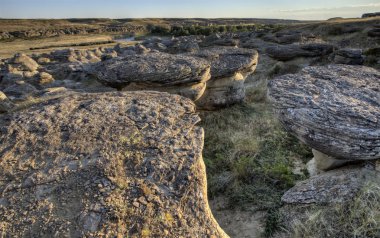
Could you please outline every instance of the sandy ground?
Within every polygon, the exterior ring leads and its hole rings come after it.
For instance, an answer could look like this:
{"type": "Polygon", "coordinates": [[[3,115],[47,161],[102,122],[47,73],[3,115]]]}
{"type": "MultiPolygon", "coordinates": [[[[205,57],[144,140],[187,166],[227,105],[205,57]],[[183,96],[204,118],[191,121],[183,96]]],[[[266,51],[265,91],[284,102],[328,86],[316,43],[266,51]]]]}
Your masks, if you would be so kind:
{"type": "Polygon", "coordinates": [[[215,218],[223,230],[232,238],[255,238],[260,237],[264,230],[264,224],[261,223],[265,220],[265,212],[259,211],[254,212],[254,208],[253,207],[246,210],[234,209],[228,209],[225,197],[218,197],[209,201],[212,212],[215,218]]]}

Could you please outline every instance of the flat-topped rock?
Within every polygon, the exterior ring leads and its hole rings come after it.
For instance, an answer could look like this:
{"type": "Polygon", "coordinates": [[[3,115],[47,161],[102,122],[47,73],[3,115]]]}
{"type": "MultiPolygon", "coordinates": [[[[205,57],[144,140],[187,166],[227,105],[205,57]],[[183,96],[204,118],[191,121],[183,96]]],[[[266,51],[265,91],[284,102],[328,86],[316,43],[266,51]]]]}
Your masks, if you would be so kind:
{"type": "Polygon", "coordinates": [[[203,130],[195,125],[201,120],[195,113],[195,107],[191,100],[175,95],[165,93],[145,92],[121,92],[98,94],[74,94],[38,104],[24,110],[0,116],[0,190],[2,194],[0,200],[0,221],[3,233],[13,237],[211,237],[227,237],[215,221],[208,206],[205,167],[202,159],[203,139],[203,130]]]}
{"type": "MultiPolygon", "coordinates": [[[[116,58],[100,62],[92,66],[89,72],[94,76],[102,83],[115,88],[129,90],[126,86],[130,86],[132,91],[135,88],[141,88],[147,90],[152,89],[162,91],[172,91],[176,92],[176,88],[180,89],[189,88],[200,85],[199,88],[204,88],[205,83],[210,77],[210,64],[205,60],[189,56],[179,55],[175,55],[164,53],[149,53],[141,55],[134,55],[130,57],[120,58],[116,58]]],[[[195,100],[199,98],[203,92],[199,92],[199,94],[187,94],[185,90],[179,90],[177,93],[195,100]]]]}
{"type": "Polygon", "coordinates": [[[201,98],[197,101],[197,105],[203,108],[210,109],[223,107],[241,102],[245,96],[245,91],[244,82],[247,76],[254,72],[256,68],[258,60],[258,54],[256,50],[244,49],[232,47],[216,47],[212,48],[203,49],[193,55],[207,60],[211,65],[211,78],[207,83],[206,91],[201,98]]]}
{"type": "Polygon", "coordinates": [[[330,65],[326,67],[307,67],[298,74],[292,75],[283,75],[269,82],[269,97],[272,102],[281,122],[285,128],[311,147],[322,153],[340,160],[367,160],[380,159],[380,74],[378,70],[362,66],[330,65]]]}

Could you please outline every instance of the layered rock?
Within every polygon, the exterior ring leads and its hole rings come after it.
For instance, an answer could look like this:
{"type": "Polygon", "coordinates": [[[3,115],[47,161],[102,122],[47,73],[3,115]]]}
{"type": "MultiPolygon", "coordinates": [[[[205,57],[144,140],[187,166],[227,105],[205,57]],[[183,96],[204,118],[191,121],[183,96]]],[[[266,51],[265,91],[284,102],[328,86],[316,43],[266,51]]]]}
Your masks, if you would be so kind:
{"type": "Polygon", "coordinates": [[[353,166],[335,170],[334,170],[315,176],[313,176],[309,179],[298,183],[284,194],[281,201],[287,204],[302,204],[306,205],[311,204],[324,204],[341,203],[346,202],[355,197],[358,192],[371,181],[377,183],[380,181],[380,173],[371,168],[357,166],[353,166]]]}
{"type": "Polygon", "coordinates": [[[359,65],[362,65],[364,62],[363,51],[360,49],[341,49],[334,52],[334,63],[339,64],[359,65]]]}
{"type": "Polygon", "coordinates": [[[265,50],[268,55],[273,58],[278,60],[285,61],[294,59],[300,57],[319,57],[328,55],[333,52],[334,46],[326,43],[310,43],[308,44],[300,44],[282,45],[278,45],[269,47],[265,50]]]}
{"type": "Polygon", "coordinates": [[[258,60],[258,53],[254,50],[242,49],[231,47],[215,47],[202,50],[192,55],[205,59],[211,63],[211,79],[207,83],[206,90],[202,97],[196,102],[199,107],[206,109],[212,109],[224,107],[244,101],[245,95],[245,91],[244,82],[247,76],[254,72],[256,68],[258,60]]]}
{"type": "Polygon", "coordinates": [[[179,96],[156,92],[118,92],[101,94],[74,94],[35,105],[25,110],[0,116],[0,190],[2,194],[0,201],[0,221],[2,233],[14,237],[117,237],[227,237],[215,221],[209,209],[207,199],[205,170],[202,158],[203,130],[195,125],[199,120],[192,102],[179,96]]]}
{"type": "Polygon", "coordinates": [[[380,95],[379,91],[380,83],[380,74],[376,69],[360,66],[330,65],[326,67],[307,67],[298,74],[294,75],[285,75],[272,80],[269,85],[269,96],[274,105],[285,128],[294,134],[301,140],[315,149],[323,153],[342,160],[367,160],[380,158],[380,95]]]}
{"type": "Polygon", "coordinates": [[[195,101],[203,94],[206,81],[210,79],[210,66],[207,61],[198,58],[182,55],[174,55],[156,52],[140,55],[136,55],[132,57],[116,58],[108,60],[95,64],[89,69],[89,73],[105,85],[124,90],[138,90],[142,89],[146,90],[165,91],[171,92],[185,96],[195,101]]]}
{"type": "Polygon", "coordinates": [[[331,65],[326,67],[307,67],[298,74],[281,76],[269,82],[269,97],[272,102],[281,122],[285,128],[313,149],[314,158],[308,164],[309,173],[316,176],[299,184],[284,195],[283,200],[287,203],[322,203],[326,200],[331,201],[345,197],[349,197],[357,191],[367,180],[358,178],[357,174],[364,174],[361,170],[357,168],[349,171],[333,170],[349,164],[358,163],[380,159],[380,95],[379,91],[380,85],[380,72],[371,68],[360,66],[331,65]],[[323,174],[323,172],[332,169],[331,173],[323,174]]]}

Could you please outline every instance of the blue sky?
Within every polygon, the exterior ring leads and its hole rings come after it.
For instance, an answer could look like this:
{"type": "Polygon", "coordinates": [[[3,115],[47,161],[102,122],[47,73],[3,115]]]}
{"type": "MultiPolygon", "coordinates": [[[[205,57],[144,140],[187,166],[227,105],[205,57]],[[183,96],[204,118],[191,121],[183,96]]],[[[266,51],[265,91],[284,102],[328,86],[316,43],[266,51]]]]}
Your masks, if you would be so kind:
{"type": "Polygon", "coordinates": [[[75,18],[79,17],[83,18],[92,17],[125,18],[160,17],[201,17],[206,18],[229,17],[254,18],[271,18],[294,19],[327,19],[333,17],[360,17],[362,13],[380,11],[380,0],[186,0],[188,1],[180,0],[0,0],[0,18],[75,18]]]}

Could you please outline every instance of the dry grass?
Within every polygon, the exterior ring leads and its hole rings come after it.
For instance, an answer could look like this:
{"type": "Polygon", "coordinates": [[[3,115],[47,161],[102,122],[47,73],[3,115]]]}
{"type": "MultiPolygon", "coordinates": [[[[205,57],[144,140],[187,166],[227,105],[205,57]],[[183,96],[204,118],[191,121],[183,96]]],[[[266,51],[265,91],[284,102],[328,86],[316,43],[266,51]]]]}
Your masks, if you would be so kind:
{"type": "MultiPolygon", "coordinates": [[[[249,209],[254,206],[256,210],[269,211],[267,230],[274,231],[276,228],[270,217],[279,206],[282,194],[288,189],[293,186],[296,181],[305,177],[305,175],[295,174],[293,170],[295,163],[304,158],[311,158],[310,150],[283,130],[273,115],[270,105],[265,101],[266,89],[266,84],[251,89],[247,92],[247,99],[244,104],[218,111],[201,113],[202,121],[201,125],[205,130],[205,139],[204,158],[207,170],[209,195],[211,199],[215,196],[225,196],[229,204],[229,208],[249,209]]],[[[268,236],[272,233],[268,232],[268,236]]]]}
{"type": "Polygon", "coordinates": [[[308,237],[319,238],[332,237],[336,238],[351,237],[380,237],[380,187],[378,183],[373,183],[363,188],[361,192],[354,200],[344,204],[339,204],[332,207],[317,208],[310,212],[306,221],[296,220],[293,224],[291,232],[291,237],[299,238],[308,237]]]}
{"type": "MultiPolygon", "coordinates": [[[[23,53],[27,54],[40,53],[47,53],[59,49],[69,48],[66,46],[62,47],[62,45],[78,44],[83,43],[91,43],[111,41],[113,40],[113,35],[107,34],[103,35],[72,35],[55,37],[40,39],[35,39],[27,40],[19,39],[9,42],[0,42],[0,59],[4,58],[8,58],[12,56],[16,53],[23,53]],[[30,50],[30,48],[41,48],[49,46],[49,48],[45,49],[34,50],[30,50]]],[[[118,43],[108,43],[106,44],[99,44],[88,46],[74,46],[70,48],[81,49],[94,49],[101,46],[106,47],[112,47],[118,43]]]]}

